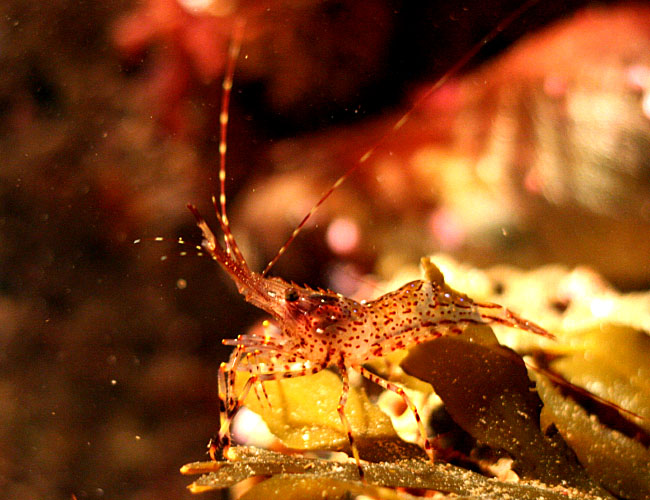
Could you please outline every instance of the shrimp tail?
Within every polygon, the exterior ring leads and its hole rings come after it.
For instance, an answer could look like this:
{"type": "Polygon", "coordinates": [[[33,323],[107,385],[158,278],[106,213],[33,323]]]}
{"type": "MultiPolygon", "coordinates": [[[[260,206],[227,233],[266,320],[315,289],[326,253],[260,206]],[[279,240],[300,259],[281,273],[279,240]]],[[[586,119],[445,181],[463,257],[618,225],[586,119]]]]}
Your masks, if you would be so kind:
{"type": "MultiPolygon", "coordinates": [[[[490,303],[482,303],[474,302],[474,306],[477,308],[479,315],[484,322],[489,323],[498,323],[510,327],[520,329],[555,340],[555,336],[540,326],[531,321],[522,318],[518,315],[506,308],[498,304],[490,303]]],[[[423,257],[420,262],[424,274],[427,280],[431,282],[440,289],[448,289],[442,272],[429,257],[423,257]]]]}
{"type": "Polygon", "coordinates": [[[555,336],[542,327],[533,322],[523,318],[506,308],[500,305],[492,303],[474,303],[477,308],[481,319],[489,323],[498,323],[509,327],[521,329],[553,340],[557,340],[555,336]]]}

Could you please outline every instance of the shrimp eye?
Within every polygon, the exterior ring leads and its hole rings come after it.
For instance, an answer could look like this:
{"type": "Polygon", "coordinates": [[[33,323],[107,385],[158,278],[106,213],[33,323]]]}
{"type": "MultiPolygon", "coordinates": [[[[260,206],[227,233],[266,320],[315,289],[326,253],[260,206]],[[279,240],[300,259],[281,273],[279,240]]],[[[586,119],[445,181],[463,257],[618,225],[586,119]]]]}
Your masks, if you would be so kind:
{"type": "Polygon", "coordinates": [[[294,302],[298,300],[299,299],[299,295],[296,289],[294,288],[287,288],[285,291],[285,301],[288,302],[294,302]]]}

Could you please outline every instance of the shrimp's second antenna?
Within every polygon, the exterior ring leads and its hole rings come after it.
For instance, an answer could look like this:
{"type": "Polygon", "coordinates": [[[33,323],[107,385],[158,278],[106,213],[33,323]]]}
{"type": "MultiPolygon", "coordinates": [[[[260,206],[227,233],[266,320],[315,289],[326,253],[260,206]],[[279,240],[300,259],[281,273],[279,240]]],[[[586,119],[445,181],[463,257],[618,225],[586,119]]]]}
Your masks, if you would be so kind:
{"type": "MultiPolygon", "coordinates": [[[[209,444],[210,455],[214,460],[220,449],[226,458],[230,442],[230,426],[232,419],[251,389],[261,387],[265,381],[313,374],[329,367],[338,368],[343,384],[337,409],[361,478],[363,474],[361,461],[345,411],[349,388],[348,370],[354,370],[378,385],[399,395],[416,418],[421,444],[433,462],[435,453],[415,406],[400,387],[366,369],[364,363],[396,350],[406,348],[445,335],[460,334],[467,324],[501,324],[550,338],[555,338],[541,327],[496,304],[476,302],[446,286],[441,272],[429,261],[424,261],[425,279],[411,282],[372,301],[357,301],[328,290],[318,290],[289,283],[279,278],[265,276],[314,212],[351,172],[366,160],[383,140],[373,147],[324,194],[261,274],[251,271],[231,231],[227,215],[225,194],[228,106],[233,80],[235,63],[241,43],[244,24],[240,21],[236,23],[224,80],[220,117],[220,200],[212,199],[225,243],[225,249],[221,247],[214,233],[195,207],[188,204],[203,235],[202,246],[233,280],[245,300],[272,315],[279,326],[278,331],[261,335],[252,332],[223,342],[235,348],[229,361],[220,365],[218,376],[220,407],[220,427],[218,437],[209,444]],[[235,375],[239,371],[250,375],[240,394],[235,395],[235,375]]],[[[477,49],[537,0],[526,3],[477,45],[477,49]]],[[[408,118],[410,111],[396,123],[392,130],[398,129],[408,118]]],[[[461,65],[457,65],[449,71],[456,71],[461,65]]]]}

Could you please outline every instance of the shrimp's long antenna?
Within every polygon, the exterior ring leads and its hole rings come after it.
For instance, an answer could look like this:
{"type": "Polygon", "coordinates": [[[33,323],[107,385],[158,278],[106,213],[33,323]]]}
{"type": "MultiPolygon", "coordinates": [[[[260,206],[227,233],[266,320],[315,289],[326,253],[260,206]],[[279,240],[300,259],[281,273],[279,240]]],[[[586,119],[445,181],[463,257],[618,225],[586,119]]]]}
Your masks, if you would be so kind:
{"type": "Polygon", "coordinates": [[[236,62],[241,48],[245,23],[245,18],[237,18],[235,22],[232,38],[229,49],[224,78],[222,84],[222,91],[219,120],[220,126],[219,153],[219,204],[213,194],[212,201],[222,230],[226,247],[226,253],[241,265],[248,269],[247,264],[231,232],[226,207],[226,192],[225,188],[226,174],[227,132],[229,117],[229,105],[233,84],[236,62]]]}
{"type": "Polygon", "coordinates": [[[355,171],[362,165],[397,131],[409,120],[411,116],[427,99],[465,66],[478,52],[525,12],[541,0],[527,0],[502,21],[477,43],[440,78],[425,92],[418,98],[412,106],[390,129],[385,132],[377,142],[360,157],[358,161],[336,180],[332,186],[326,191],[302,220],[274,257],[267,265],[261,275],[266,276],[271,269],[301,231],[307,222],[336,189],[355,171]]]}

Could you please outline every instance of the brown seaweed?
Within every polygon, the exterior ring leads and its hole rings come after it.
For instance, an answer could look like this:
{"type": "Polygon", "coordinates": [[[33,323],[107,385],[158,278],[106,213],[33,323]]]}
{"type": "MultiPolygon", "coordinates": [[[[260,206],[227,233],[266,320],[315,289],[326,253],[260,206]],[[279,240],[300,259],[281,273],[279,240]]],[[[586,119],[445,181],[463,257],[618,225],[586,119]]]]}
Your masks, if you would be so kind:
{"type": "Polygon", "coordinates": [[[356,466],[352,463],[344,463],[286,455],[256,448],[234,447],[231,454],[232,461],[218,462],[198,462],[185,465],[180,471],[184,474],[203,474],[189,486],[190,491],[197,493],[226,488],[251,477],[265,476],[282,477],[281,481],[275,478],[273,485],[280,483],[277,488],[267,490],[268,498],[291,498],[292,492],[298,481],[324,481],[325,491],[334,484],[351,493],[372,494],[376,486],[437,490],[475,498],[515,498],[525,500],[546,500],[593,499],[602,497],[587,494],[575,489],[552,487],[539,483],[525,483],[501,482],[449,464],[437,464],[433,466],[424,459],[416,458],[405,459],[393,462],[369,463],[365,465],[366,485],[359,481],[356,466]],[[291,474],[295,480],[284,480],[291,474]]]}
{"type": "Polygon", "coordinates": [[[531,375],[536,379],[538,391],[545,404],[542,415],[543,422],[551,423],[557,428],[589,473],[617,495],[625,498],[638,499],[650,499],[650,449],[638,440],[604,424],[594,415],[590,414],[571,398],[566,396],[543,375],[532,372],[531,375]]]}
{"type": "Polygon", "coordinates": [[[564,484],[602,495],[602,490],[589,478],[585,472],[567,453],[562,443],[548,439],[540,429],[540,417],[541,401],[533,390],[523,360],[513,351],[498,344],[491,330],[485,327],[471,327],[462,336],[441,338],[412,349],[402,365],[406,372],[432,384],[454,421],[479,442],[494,448],[506,450],[515,460],[514,469],[523,477],[539,479],[550,484],[564,484]]]}

